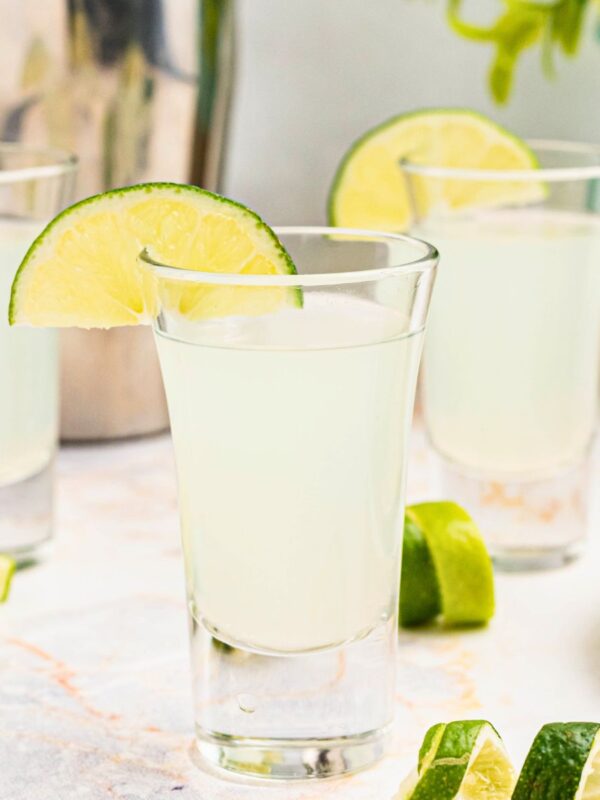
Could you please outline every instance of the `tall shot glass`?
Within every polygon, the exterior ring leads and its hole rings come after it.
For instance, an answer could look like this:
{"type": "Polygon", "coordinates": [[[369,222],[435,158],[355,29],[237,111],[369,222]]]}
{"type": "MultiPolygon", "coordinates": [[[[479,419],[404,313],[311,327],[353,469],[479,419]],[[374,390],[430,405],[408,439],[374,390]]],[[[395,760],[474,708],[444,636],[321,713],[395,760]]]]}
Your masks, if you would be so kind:
{"type": "Polygon", "coordinates": [[[587,527],[591,449],[597,425],[600,352],[600,149],[591,146],[566,142],[537,141],[530,143],[541,167],[527,170],[495,171],[448,169],[413,163],[403,164],[414,211],[414,234],[430,239],[441,252],[441,264],[424,353],[424,413],[430,441],[440,457],[441,492],[465,504],[480,524],[497,563],[509,569],[545,568],[565,563],[581,552],[587,527]]]}
{"type": "Polygon", "coordinates": [[[278,231],[300,274],[282,276],[203,273],[156,264],[146,252],[141,259],[156,275],[160,298],[154,326],[169,406],[177,466],[180,514],[191,628],[191,652],[197,744],[204,758],[229,770],[271,778],[300,778],[330,776],[365,767],[381,755],[394,711],[395,650],[407,449],[421,346],[437,257],[433,247],[408,237],[324,228],[285,228],[278,231]],[[211,296],[212,318],[194,318],[194,295],[211,296]]]}
{"type": "Polygon", "coordinates": [[[53,461],[58,438],[58,343],[55,331],[44,329],[10,328],[8,321],[11,283],[20,262],[32,242],[45,226],[71,199],[76,166],[74,156],[49,148],[39,148],[10,143],[0,143],[0,494],[0,552],[10,554],[22,563],[37,559],[52,533],[53,481],[53,461]]]}

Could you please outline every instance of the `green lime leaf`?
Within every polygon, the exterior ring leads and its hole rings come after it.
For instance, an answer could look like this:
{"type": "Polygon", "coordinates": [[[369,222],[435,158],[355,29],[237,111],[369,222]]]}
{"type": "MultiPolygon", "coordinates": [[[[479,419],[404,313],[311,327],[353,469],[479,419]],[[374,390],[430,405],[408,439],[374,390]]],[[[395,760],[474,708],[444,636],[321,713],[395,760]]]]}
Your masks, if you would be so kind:
{"type": "Polygon", "coordinates": [[[552,16],[552,21],[551,25],[553,38],[559,42],[564,52],[568,55],[572,56],[577,53],[579,46],[585,18],[585,13],[587,5],[587,0],[565,0],[565,2],[558,4],[552,16]]]}
{"type": "Polygon", "coordinates": [[[504,0],[505,9],[493,24],[487,27],[474,25],[464,20],[462,14],[464,0],[448,0],[447,19],[452,29],[464,38],[494,46],[495,52],[489,75],[489,84],[494,99],[500,103],[506,102],[510,95],[517,63],[524,51],[540,43],[542,48],[542,64],[547,75],[553,74],[553,49],[558,46],[566,56],[573,56],[577,53],[585,25],[586,12],[592,7],[593,0],[557,0],[550,2],[531,0],[504,0]]]}
{"type": "Polygon", "coordinates": [[[498,102],[503,103],[507,101],[512,89],[516,64],[522,52],[535,44],[542,38],[546,21],[546,16],[536,9],[529,11],[521,11],[517,14],[510,10],[498,20],[494,29],[494,37],[496,45],[496,55],[491,65],[489,80],[493,96],[498,102]]]}

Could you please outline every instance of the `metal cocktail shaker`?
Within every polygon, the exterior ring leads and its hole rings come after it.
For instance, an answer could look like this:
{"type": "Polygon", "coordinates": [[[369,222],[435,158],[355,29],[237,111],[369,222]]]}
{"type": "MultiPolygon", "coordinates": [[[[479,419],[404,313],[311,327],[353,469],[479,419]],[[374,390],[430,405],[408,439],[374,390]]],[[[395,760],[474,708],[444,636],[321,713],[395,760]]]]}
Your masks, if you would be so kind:
{"type": "MultiPolygon", "coordinates": [[[[112,187],[150,180],[189,181],[213,190],[219,185],[233,69],[233,0],[0,0],[0,139],[53,144],[76,152],[80,160],[77,196],[82,197],[112,187]]],[[[101,439],[148,433],[167,427],[167,414],[158,365],[149,329],[120,328],[107,331],[64,331],[62,342],[62,387],[61,432],[64,439],[101,439]]]]}

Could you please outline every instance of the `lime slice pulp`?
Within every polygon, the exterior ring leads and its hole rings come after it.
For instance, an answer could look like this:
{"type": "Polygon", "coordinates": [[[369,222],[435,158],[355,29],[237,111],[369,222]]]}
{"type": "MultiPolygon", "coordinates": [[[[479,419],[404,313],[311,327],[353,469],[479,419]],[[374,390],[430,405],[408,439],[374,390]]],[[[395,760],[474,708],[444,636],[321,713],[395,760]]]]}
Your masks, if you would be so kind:
{"type": "MultiPolygon", "coordinates": [[[[207,272],[249,274],[295,274],[295,266],[271,229],[252,211],[232,201],[192,186],[167,183],[153,183],[118,189],[89,198],[66,209],[49,224],[31,246],[16,275],[12,287],[9,314],[11,324],[64,327],[107,327],[148,323],[154,315],[157,304],[157,291],[153,273],[138,264],[138,254],[146,246],[157,261],[183,269],[193,268],[207,272]]],[[[263,313],[284,304],[301,305],[299,290],[280,287],[248,287],[193,284],[184,282],[166,287],[163,299],[176,306],[176,310],[193,318],[208,317],[239,313],[263,313]]]]}
{"type": "Polygon", "coordinates": [[[515,773],[500,736],[489,722],[473,720],[437,724],[427,732],[420,751],[418,770],[404,782],[396,796],[397,800],[509,800],[515,784],[515,773]]]}
{"type": "MultiPolygon", "coordinates": [[[[353,144],[342,159],[334,178],[328,201],[328,214],[331,225],[393,231],[406,231],[412,223],[412,211],[406,176],[401,167],[402,160],[439,167],[496,170],[529,170],[538,167],[537,159],[526,143],[484,116],[471,110],[446,108],[417,111],[397,116],[370,130],[353,144]]],[[[455,181],[447,179],[436,183],[436,199],[452,209],[496,205],[506,202],[522,204],[540,199],[545,194],[543,184],[536,181],[520,182],[505,182],[455,181]]],[[[417,181],[420,186],[418,205],[422,211],[431,203],[423,184],[417,181]]]]}

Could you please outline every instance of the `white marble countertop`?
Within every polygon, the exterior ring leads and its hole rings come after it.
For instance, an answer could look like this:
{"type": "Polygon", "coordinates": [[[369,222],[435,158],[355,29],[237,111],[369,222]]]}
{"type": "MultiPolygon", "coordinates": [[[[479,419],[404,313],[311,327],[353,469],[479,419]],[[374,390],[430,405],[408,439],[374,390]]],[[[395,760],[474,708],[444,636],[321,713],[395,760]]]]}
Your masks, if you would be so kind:
{"type": "MultiPolygon", "coordinates": [[[[489,629],[456,633],[432,632],[401,633],[399,650],[398,723],[391,753],[373,769],[342,780],[267,787],[238,783],[198,769],[191,759],[192,721],[187,654],[187,627],[170,441],[166,436],[131,443],[63,449],[59,457],[57,537],[54,552],[45,563],[17,574],[9,602],[0,608],[0,800],[249,800],[258,796],[276,800],[319,800],[327,797],[348,800],[388,800],[413,764],[422,735],[429,724],[450,718],[483,717],[497,725],[518,765],[541,723],[552,720],[600,719],[600,515],[596,512],[589,551],[583,560],[554,572],[498,576],[498,614],[489,629]]],[[[426,452],[417,436],[411,466],[409,500],[427,498],[429,465],[426,452]]],[[[595,487],[600,486],[600,472],[595,469],[595,487]]]]}

